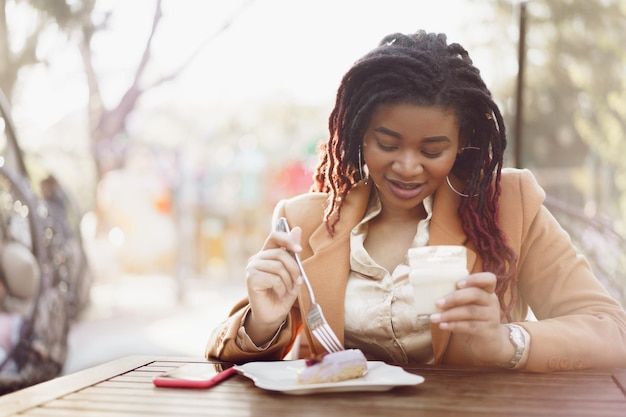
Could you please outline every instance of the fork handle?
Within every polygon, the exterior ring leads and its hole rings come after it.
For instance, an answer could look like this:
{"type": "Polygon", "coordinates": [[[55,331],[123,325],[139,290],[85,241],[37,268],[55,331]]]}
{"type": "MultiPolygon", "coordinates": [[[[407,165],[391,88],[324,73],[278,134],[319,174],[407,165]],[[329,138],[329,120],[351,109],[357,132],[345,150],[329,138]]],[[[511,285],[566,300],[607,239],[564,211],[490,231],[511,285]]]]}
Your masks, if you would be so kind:
{"type": "MultiPolygon", "coordinates": [[[[309,296],[311,304],[316,304],[314,293],[312,287],[308,278],[301,263],[300,258],[298,254],[291,251],[287,251],[295,260],[298,266],[305,285],[307,289],[309,296]]],[[[277,222],[276,229],[278,231],[289,233],[290,231],[288,223],[285,217],[280,217],[277,222]]]]}

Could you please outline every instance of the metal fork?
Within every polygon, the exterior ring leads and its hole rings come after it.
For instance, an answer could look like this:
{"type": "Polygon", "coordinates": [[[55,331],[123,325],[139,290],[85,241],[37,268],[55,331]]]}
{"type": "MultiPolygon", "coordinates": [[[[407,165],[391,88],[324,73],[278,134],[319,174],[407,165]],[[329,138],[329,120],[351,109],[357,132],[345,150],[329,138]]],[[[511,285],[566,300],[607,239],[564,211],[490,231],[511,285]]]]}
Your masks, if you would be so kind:
{"type": "MultiPolygon", "coordinates": [[[[309,280],[303,268],[299,257],[297,253],[289,252],[296,261],[298,266],[310,298],[311,305],[306,317],[308,326],[313,334],[323,347],[330,353],[344,350],[344,348],[325,318],[320,305],[316,303],[315,297],[309,280]]],[[[279,231],[289,233],[289,227],[286,218],[280,217],[275,230],[279,231]]]]}

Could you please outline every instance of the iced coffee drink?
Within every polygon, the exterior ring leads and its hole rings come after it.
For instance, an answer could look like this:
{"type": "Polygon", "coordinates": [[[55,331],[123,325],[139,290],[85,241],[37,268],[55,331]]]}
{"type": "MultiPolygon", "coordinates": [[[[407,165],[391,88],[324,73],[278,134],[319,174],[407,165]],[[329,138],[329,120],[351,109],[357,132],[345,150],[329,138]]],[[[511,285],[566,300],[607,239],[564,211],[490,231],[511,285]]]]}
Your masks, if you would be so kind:
{"type": "Polygon", "coordinates": [[[443,246],[428,246],[408,249],[408,259],[410,268],[409,279],[414,291],[414,303],[420,319],[426,319],[429,315],[438,311],[435,302],[456,289],[456,282],[468,275],[467,266],[467,252],[465,246],[443,246]]]}

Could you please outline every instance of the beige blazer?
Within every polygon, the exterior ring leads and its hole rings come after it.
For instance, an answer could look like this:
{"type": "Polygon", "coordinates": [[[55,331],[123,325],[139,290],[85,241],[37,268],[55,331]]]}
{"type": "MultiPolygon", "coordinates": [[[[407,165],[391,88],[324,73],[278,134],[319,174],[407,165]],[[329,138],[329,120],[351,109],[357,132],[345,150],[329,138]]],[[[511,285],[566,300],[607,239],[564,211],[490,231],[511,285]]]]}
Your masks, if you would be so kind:
{"type": "MultiPolygon", "coordinates": [[[[598,367],[626,367],[626,312],[608,293],[595,277],[585,259],[577,254],[567,234],[543,205],[545,194],[529,171],[506,169],[502,172],[499,222],[509,242],[519,256],[516,289],[519,298],[511,313],[513,321],[522,325],[532,337],[526,370],[539,372],[598,367]],[[530,308],[537,320],[526,321],[530,308]]],[[[358,184],[347,196],[333,238],[329,237],[321,219],[328,195],[321,193],[309,193],[278,203],[273,216],[285,216],[291,225],[299,225],[303,230],[301,258],[317,298],[331,326],[342,340],[344,332],[344,306],[346,282],[349,274],[350,232],[364,215],[372,185],[358,184]]],[[[276,360],[284,358],[302,329],[314,353],[324,351],[304,324],[302,313],[308,311],[309,301],[303,289],[275,343],[263,352],[244,352],[235,341],[242,318],[249,307],[245,299],[235,307],[228,319],[215,329],[208,342],[206,353],[208,358],[240,363],[252,360],[276,360]]],[[[430,226],[430,245],[465,245],[468,250],[468,271],[482,272],[482,262],[464,233],[457,213],[460,197],[443,184],[434,196],[433,215],[430,226]]],[[[477,365],[465,350],[463,343],[450,333],[431,326],[435,363],[477,365]]],[[[512,290],[509,286],[506,296],[510,296],[512,290]]]]}

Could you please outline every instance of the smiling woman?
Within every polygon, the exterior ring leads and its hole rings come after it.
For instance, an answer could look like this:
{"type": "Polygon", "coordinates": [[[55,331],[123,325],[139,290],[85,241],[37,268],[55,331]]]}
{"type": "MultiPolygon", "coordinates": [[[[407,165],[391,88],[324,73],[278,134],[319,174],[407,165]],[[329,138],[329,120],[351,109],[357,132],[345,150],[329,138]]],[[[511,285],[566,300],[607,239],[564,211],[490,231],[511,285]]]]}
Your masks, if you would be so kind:
{"type": "MultiPolygon", "coordinates": [[[[303,315],[312,301],[302,290],[299,268],[286,251],[298,252],[320,307],[346,349],[360,349],[369,360],[403,363],[457,364],[543,372],[568,369],[626,367],[626,311],[608,294],[572,244],[568,236],[543,204],[545,194],[528,170],[503,169],[506,131],[502,114],[466,49],[443,34],[420,31],[408,34],[393,32],[350,67],[341,80],[329,119],[328,140],[322,145],[312,192],[278,202],[274,210],[274,220],[285,216],[293,227],[291,233],[271,232],[259,252],[249,259],[246,274],[247,296],[214,331],[207,346],[207,358],[238,362],[284,359],[291,351],[315,357],[325,350],[315,338],[303,315]],[[426,299],[421,280],[410,280],[411,273],[424,259],[407,266],[407,256],[418,248],[433,247],[432,255],[439,246],[457,246],[463,267],[450,291],[433,300],[426,299]],[[312,351],[308,353],[296,344],[297,339],[312,351]],[[530,310],[537,319],[528,320],[530,310]]],[[[430,272],[433,280],[445,279],[445,264],[430,272]]]]}

